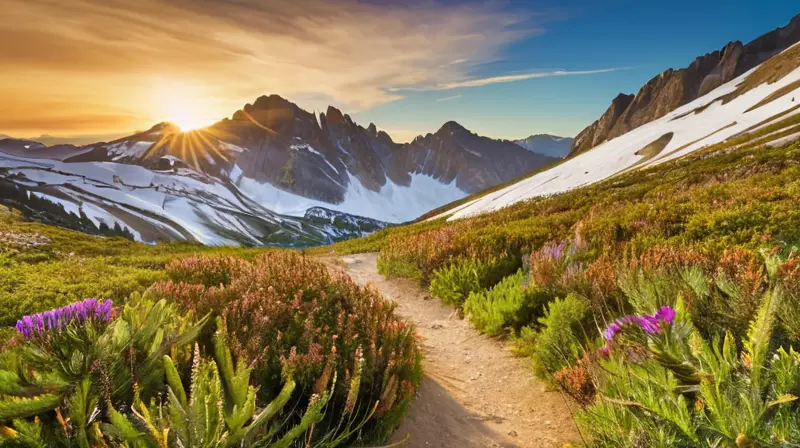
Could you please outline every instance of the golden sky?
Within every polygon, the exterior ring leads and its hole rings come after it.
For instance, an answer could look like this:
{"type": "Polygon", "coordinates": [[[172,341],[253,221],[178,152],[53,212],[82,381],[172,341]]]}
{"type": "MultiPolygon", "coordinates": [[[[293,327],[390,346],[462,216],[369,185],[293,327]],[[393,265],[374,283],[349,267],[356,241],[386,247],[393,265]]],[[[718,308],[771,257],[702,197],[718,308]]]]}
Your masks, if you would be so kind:
{"type": "Polygon", "coordinates": [[[348,112],[360,112],[400,98],[402,89],[422,89],[468,82],[471,69],[496,59],[503,46],[539,32],[518,25],[528,18],[493,6],[447,6],[437,3],[366,3],[347,0],[60,0],[0,0],[0,134],[31,136],[46,134],[66,136],[123,134],[167,120],[207,125],[231,114],[261,94],[277,93],[312,111],[333,104],[348,112]]]}

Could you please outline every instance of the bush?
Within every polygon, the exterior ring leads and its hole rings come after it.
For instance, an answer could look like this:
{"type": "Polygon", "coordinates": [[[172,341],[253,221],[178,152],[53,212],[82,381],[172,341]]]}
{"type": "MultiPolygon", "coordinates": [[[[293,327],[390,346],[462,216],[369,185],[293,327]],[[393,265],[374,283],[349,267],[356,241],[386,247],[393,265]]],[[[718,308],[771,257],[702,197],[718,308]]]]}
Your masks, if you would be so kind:
{"type": "Polygon", "coordinates": [[[416,264],[402,257],[380,256],[377,261],[377,272],[387,278],[391,278],[396,277],[414,279],[422,279],[423,274],[416,264]]]}
{"type": "MultiPolygon", "coordinates": [[[[417,348],[414,330],[396,316],[393,305],[373,289],[360,286],[343,274],[331,274],[324,265],[293,252],[271,252],[257,258],[253,264],[236,263],[228,285],[208,287],[198,284],[167,282],[155,285],[148,293],[154,298],[173,297],[187,309],[199,312],[210,311],[220,316],[227,332],[234,356],[253,365],[252,377],[261,387],[257,393],[264,399],[277,395],[281,377],[288,372],[296,383],[299,396],[297,410],[305,409],[314,393],[322,392],[337,378],[324,419],[315,426],[320,434],[339,427],[343,415],[353,415],[360,419],[373,416],[361,430],[365,439],[383,439],[396,427],[413,397],[421,378],[421,357],[417,348]],[[358,394],[350,397],[351,383],[358,383],[358,394]]],[[[209,279],[207,266],[230,265],[219,260],[195,260],[180,265],[197,267],[200,272],[183,274],[175,279],[209,279]]]]}
{"type": "Polygon", "coordinates": [[[223,255],[217,255],[215,256],[195,256],[187,258],[174,260],[167,264],[165,268],[168,276],[175,282],[180,282],[188,284],[197,284],[209,287],[214,286],[229,285],[233,279],[244,269],[250,268],[250,264],[246,261],[238,257],[223,255]]]}
{"type": "Polygon", "coordinates": [[[583,353],[582,345],[585,338],[586,321],[589,314],[589,306],[585,298],[571,294],[563,299],[556,299],[549,304],[543,317],[538,320],[542,329],[535,331],[529,328],[522,335],[523,350],[527,351],[531,354],[535,372],[542,378],[551,378],[554,373],[572,364],[582,357],[583,353]]]}
{"type": "Polygon", "coordinates": [[[520,270],[516,274],[507,277],[488,291],[471,292],[464,305],[465,313],[476,328],[485,333],[492,336],[497,336],[508,330],[518,332],[522,326],[526,325],[541,316],[543,309],[549,297],[534,285],[523,286],[524,273],[520,270]]]}
{"type": "Polygon", "coordinates": [[[519,261],[513,257],[501,257],[485,261],[469,258],[460,261],[451,265],[440,268],[434,271],[429,290],[432,295],[441,299],[446,303],[457,306],[463,306],[469,294],[489,288],[498,283],[505,277],[511,274],[519,268],[519,261]]]}

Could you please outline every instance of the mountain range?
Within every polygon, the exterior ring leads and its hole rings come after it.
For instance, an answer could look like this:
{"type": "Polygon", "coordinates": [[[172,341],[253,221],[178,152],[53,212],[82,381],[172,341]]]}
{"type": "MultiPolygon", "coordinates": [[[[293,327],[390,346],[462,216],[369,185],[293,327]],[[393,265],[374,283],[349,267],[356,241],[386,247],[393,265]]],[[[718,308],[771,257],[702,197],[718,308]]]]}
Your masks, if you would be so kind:
{"type": "Polygon", "coordinates": [[[622,93],[613,99],[610,106],[600,118],[584,129],[576,136],[569,156],[574,156],[589,150],[605,142],[662,117],[678,108],[707,94],[722,85],[744,74],[768,59],[786,49],[800,40],[800,15],[796,15],[786,26],[767,33],[746,44],[739,41],[731,41],[719,50],[698,57],[686,68],[677,70],[669,69],[661,73],[643,85],[635,95],[622,93]]]}
{"type": "Polygon", "coordinates": [[[278,95],[263,96],[210,127],[185,133],[170,123],[160,123],[149,130],[116,140],[83,146],[65,145],[48,146],[30,140],[0,139],[0,187],[4,192],[2,202],[22,209],[39,219],[68,224],[86,231],[111,229],[144,242],[181,239],[211,244],[269,244],[292,245],[317,244],[368,233],[388,224],[412,220],[434,208],[520,176],[557,159],[534,152],[537,146],[528,144],[528,151],[512,141],[482,138],[455,122],[446,122],[437,132],[421,136],[406,144],[395,143],[389,135],[371,124],[365,128],[355,123],[350,116],[331,106],[323,113],[310,113],[278,95]],[[57,205],[43,212],[42,200],[57,205]]]}

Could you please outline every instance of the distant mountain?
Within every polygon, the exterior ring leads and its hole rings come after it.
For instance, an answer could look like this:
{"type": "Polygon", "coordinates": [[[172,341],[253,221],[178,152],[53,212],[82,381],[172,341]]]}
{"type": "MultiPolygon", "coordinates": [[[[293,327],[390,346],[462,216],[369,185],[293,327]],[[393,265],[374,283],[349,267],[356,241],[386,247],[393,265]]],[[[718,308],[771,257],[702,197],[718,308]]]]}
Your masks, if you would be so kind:
{"type": "Polygon", "coordinates": [[[573,138],[555,136],[547,134],[540,134],[536,135],[532,135],[524,139],[516,140],[513,142],[532,152],[546,156],[560,159],[566,156],[569,152],[573,142],[573,138]]]}
{"type": "Polygon", "coordinates": [[[320,243],[347,236],[359,235],[385,225],[412,220],[432,209],[519,176],[555,160],[526,150],[511,142],[494,140],[476,135],[454,122],[445,123],[437,132],[418,137],[409,144],[399,144],[371,123],[366,129],[335,108],[329,107],[325,113],[310,113],[277,95],[263,96],[227,118],[205,129],[184,133],[169,123],[161,123],[146,131],[107,143],[58,149],[58,160],[42,161],[36,157],[50,148],[2,149],[10,157],[0,157],[0,178],[39,198],[46,196],[77,216],[85,214],[90,221],[129,230],[138,240],[185,239],[209,243],[280,244],[291,245],[320,243]]]}
{"type": "Polygon", "coordinates": [[[45,134],[38,137],[29,138],[47,146],[70,145],[81,146],[91,144],[100,141],[109,141],[118,139],[126,134],[123,133],[119,133],[115,134],[110,134],[94,136],[70,137],[53,136],[45,134]]]}
{"type": "Polygon", "coordinates": [[[771,57],[800,41],[800,15],[793,18],[788,25],[765,34],[746,44],[739,41],[730,42],[721,49],[699,57],[686,68],[678,70],[669,69],[650,80],[634,95],[621,94],[615,98],[606,112],[596,121],[579,133],[576,137],[569,155],[573,156],[589,150],[606,141],[620,136],[638,127],[662,117],[676,109],[706,94],[752,69],[771,57]]]}
{"type": "Polygon", "coordinates": [[[23,139],[16,139],[8,137],[9,138],[0,138],[0,152],[8,154],[37,159],[42,158],[61,160],[71,157],[85,151],[85,149],[71,145],[62,145],[48,146],[38,141],[23,139]]]}

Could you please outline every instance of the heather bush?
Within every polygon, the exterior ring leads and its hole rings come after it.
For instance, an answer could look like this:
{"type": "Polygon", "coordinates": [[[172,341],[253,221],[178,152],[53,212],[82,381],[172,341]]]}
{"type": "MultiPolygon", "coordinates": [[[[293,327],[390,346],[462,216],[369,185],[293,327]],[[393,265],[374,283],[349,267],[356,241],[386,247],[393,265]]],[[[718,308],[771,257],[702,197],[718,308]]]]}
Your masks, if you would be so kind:
{"type": "MultiPolygon", "coordinates": [[[[360,286],[343,274],[330,272],[324,265],[294,252],[272,252],[259,257],[250,265],[238,265],[227,284],[208,287],[201,284],[167,282],[154,285],[147,293],[152,298],[172,297],[186,309],[217,314],[229,336],[229,343],[235,356],[251,363],[253,380],[263,386],[258,390],[259,397],[266,399],[279,393],[280,378],[288,372],[297,384],[295,395],[298,411],[307,407],[313,394],[319,394],[333,384],[324,419],[315,425],[315,434],[323,434],[340,426],[342,415],[351,415],[354,420],[370,418],[353,437],[365,439],[383,439],[395,428],[412,399],[421,378],[420,360],[413,329],[394,314],[394,305],[373,289],[360,286]],[[354,394],[352,384],[358,384],[358,392],[354,394]]],[[[175,280],[215,278],[214,270],[206,267],[227,270],[228,262],[194,260],[180,266],[198,266],[201,272],[196,275],[190,272],[175,280]]]]}
{"type": "Polygon", "coordinates": [[[243,270],[251,267],[248,262],[238,257],[222,255],[215,256],[196,256],[183,259],[176,259],[166,265],[165,270],[170,279],[174,282],[203,285],[207,287],[225,285],[229,285],[233,279],[243,270]]]}
{"type": "Polygon", "coordinates": [[[516,274],[507,277],[490,289],[470,293],[464,305],[464,311],[474,326],[481,331],[492,336],[497,336],[509,331],[518,332],[522,326],[526,325],[542,315],[543,308],[550,297],[534,285],[523,286],[524,274],[520,269],[516,274]]]}

